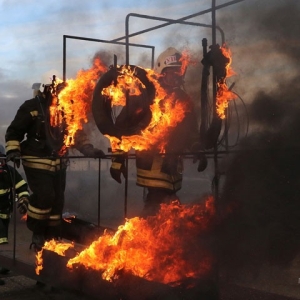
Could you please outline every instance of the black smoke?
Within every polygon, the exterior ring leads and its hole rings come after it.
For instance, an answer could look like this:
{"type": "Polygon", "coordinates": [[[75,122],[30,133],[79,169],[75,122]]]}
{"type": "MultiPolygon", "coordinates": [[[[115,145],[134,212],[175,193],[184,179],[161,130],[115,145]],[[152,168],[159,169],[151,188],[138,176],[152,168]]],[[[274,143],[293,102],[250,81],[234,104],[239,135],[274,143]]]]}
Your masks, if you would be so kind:
{"type": "MultiPolygon", "coordinates": [[[[250,134],[240,144],[236,152],[230,154],[226,159],[227,168],[220,195],[219,210],[222,220],[222,225],[219,233],[220,257],[221,264],[231,270],[245,269],[253,271],[254,275],[258,273],[261,266],[265,264],[288,267],[300,252],[300,138],[300,104],[299,100],[300,86],[299,82],[300,74],[299,64],[300,60],[299,26],[298,18],[300,9],[298,1],[270,1],[254,1],[261,9],[249,4],[243,27],[260,28],[248,40],[249,44],[255,40],[258,44],[262,37],[265,45],[274,46],[272,56],[276,51],[276,57],[284,58],[286,62],[285,67],[278,73],[270,71],[268,79],[272,82],[271,88],[253,91],[253,98],[248,107],[250,122],[250,134]]],[[[265,52],[260,54],[262,58],[269,59],[270,54],[268,47],[265,52]]],[[[251,61],[251,56],[244,55],[248,64],[255,64],[255,60],[251,61]]],[[[274,60],[268,71],[277,66],[281,62],[274,60]]],[[[257,82],[267,77],[256,77],[257,82]]],[[[252,58],[257,57],[253,53],[252,58]]]]}

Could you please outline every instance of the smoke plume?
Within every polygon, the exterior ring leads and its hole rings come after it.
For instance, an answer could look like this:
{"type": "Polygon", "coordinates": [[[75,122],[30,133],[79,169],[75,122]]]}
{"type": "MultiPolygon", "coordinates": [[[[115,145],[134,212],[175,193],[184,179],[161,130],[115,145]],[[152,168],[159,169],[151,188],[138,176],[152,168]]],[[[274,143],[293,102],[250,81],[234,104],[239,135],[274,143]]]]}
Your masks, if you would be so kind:
{"type": "MultiPolygon", "coordinates": [[[[263,263],[280,266],[288,266],[300,251],[300,203],[299,198],[300,170],[300,123],[299,119],[300,111],[299,98],[300,86],[299,82],[300,44],[298,33],[300,29],[300,25],[298,21],[299,11],[299,1],[282,1],[251,1],[247,5],[243,5],[237,15],[243,29],[253,28],[249,35],[242,37],[244,50],[249,46],[254,51],[253,42],[258,47],[259,53],[255,51],[251,55],[246,51],[238,55],[244,60],[240,67],[249,82],[245,89],[250,88],[253,96],[248,104],[251,131],[248,137],[241,141],[238,151],[228,156],[226,162],[227,166],[226,175],[222,187],[220,203],[220,214],[224,217],[219,237],[222,263],[228,268],[236,269],[245,267],[252,269],[256,274],[263,263]],[[269,83],[262,90],[260,82],[264,80],[269,83]],[[256,64],[258,56],[260,60],[268,63],[256,64]],[[253,70],[251,74],[246,72],[253,70]],[[251,63],[254,67],[250,68],[251,63]]],[[[224,25],[228,19],[225,15],[221,21],[224,25]]],[[[237,37],[232,43],[238,42],[237,37]]]]}

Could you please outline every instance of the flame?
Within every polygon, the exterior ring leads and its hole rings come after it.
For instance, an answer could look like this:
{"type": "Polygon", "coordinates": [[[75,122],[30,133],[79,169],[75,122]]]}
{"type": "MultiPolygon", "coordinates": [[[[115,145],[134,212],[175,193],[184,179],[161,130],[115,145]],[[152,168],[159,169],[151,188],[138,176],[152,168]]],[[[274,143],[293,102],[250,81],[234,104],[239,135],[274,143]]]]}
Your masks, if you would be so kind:
{"type": "Polygon", "coordinates": [[[21,217],[21,221],[26,221],[27,219],[27,214],[25,214],[21,217]]]}
{"type": "Polygon", "coordinates": [[[42,249],[36,253],[36,267],[35,271],[38,276],[43,268],[43,260],[42,256],[44,248],[46,250],[52,251],[56,253],[61,256],[65,256],[65,252],[70,248],[74,248],[74,244],[72,243],[67,243],[57,242],[53,239],[49,241],[46,241],[42,249]]]}
{"type": "MultiPolygon", "coordinates": [[[[51,106],[49,110],[51,115],[50,124],[54,127],[61,125],[62,123],[66,124],[66,129],[64,139],[64,147],[60,152],[65,152],[68,147],[74,145],[75,141],[75,135],[78,130],[82,129],[83,124],[88,122],[87,116],[91,109],[92,95],[96,82],[101,74],[108,70],[107,69],[100,59],[96,57],[91,68],[87,70],[79,70],[75,79],[66,79],[66,87],[59,93],[58,98],[54,98],[51,106]]],[[[62,83],[61,79],[57,78],[57,83],[62,83]]]]}
{"type": "MultiPolygon", "coordinates": [[[[195,279],[201,278],[209,273],[214,260],[211,250],[206,247],[206,243],[201,243],[201,234],[207,233],[212,227],[214,220],[215,210],[213,197],[208,197],[205,203],[192,205],[180,205],[178,201],[175,201],[170,204],[162,204],[159,213],[155,216],[150,217],[143,219],[136,217],[131,219],[127,219],[124,225],[119,226],[115,234],[110,234],[106,232],[96,240],[87,248],[68,261],[67,267],[74,268],[79,264],[89,268],[101,271],[103,279],[110,281],[117,279],[121,271],[126,272],[145,279],[171,285],[177,285],[183,280],[188,278],[195,279]]],[[[55,246],[52,251],[57,251],[55,246]]]]}
{"type": "MultiPolygon", "coordinates": [[[[188,103],[180,101],[176,98],[174,93],[168,94],[166,90],[162,88],[158,81],[160,75],[156,74],[153,70],[145,69],[147,73],[147,77],[153,84],[156,90],[156,95],[152,105],[150,105],[152,116],[149,124],[140,134],[128,136],[123,136],[119,139],[113,136],[105,135],[110,141],[111,145],[113,151],[120,150],[127,152],[132,148],[136,150],[147,150],[154,147],[163,153],[167,142],[167,137],[173,127],[183,120],[185,113],[191,109],[188,103]]],[[[117,90],[121,89],[123,93],[124,85],[119,86],[119,85],[112,87],[113,83],[108,89],[113,89],[115,95],[117,95],[117,90]]],[[[142,84],[136,76],[133,80],[135,80],[134,86],[137,87],[142,84]]],[[[121,105],[125,104],[124,99],[122,97],[121,105]]],[[[113,100],[115,104],[117,100],[113,100]]]]}
{"type": "Polygon", "coordinates": [[[117,77],[117,81],[116,84],[112,84],[108,87],[102,90],[102,94],[105,95],[109,96],[112,100],[112,101],[111,105],[120,106],[125,106],[126,104],[126,91],[129,91],[129,95],[135,95],[137,96],[141,94],[140,87],[146,88],[138,78],[134,76],[134,68],[132,71],[129,67],[125,66],[124,65],[120,71],[121,75],[117,77]]]}
{"type": "Polygon", "coordinates": [[[226,78],[230,77],[235,74],[231,67],[232,59],[231,55],[231,51],[224,45],[220,48],[222,52],[222,53],[225,57],[229,59],[229,63],[225,66],[226,70],[226,74],[225,78],[222,79],[217,82],[217,86],[216,105],[216,110],[218,115],[221,119],[225,119],[225,111],[228,106],[229,101],[237,98],[236,94],[230,91],[227,86],[226,82],[226,78]]]}
{"type": "Polygon", "coordinates": [[[72,223],[72,219],[73,220],[77,217],[74,215],[70,215],[66,218],[63,218],[64,221],[68,223],[72,223]]]}
{"type": "Polygon", "coordinates": [[[36,255],[36,266],[35,271],[37,275],[40,275],[40,272],[43,268],[43,263],[42,254],[43,250],[41,250],[37,252],[36,255]]]}

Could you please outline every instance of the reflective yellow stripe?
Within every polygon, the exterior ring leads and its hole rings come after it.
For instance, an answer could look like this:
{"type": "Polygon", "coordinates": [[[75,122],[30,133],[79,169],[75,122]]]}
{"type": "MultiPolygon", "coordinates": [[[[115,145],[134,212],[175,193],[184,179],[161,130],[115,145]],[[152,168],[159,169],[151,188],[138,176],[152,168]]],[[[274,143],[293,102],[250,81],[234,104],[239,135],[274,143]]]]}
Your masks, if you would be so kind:
{"type": "Polygon", "coordinates": [[[4,237],[6,238],[0,238],[0,244],[4,243],[8,243],[8,238],[4,237]]]}
{"type": "Polygon", "coordinates": [[[147,179],[138,177],[137,180],[137,184],[143,186],[157,188],[164,188],[169,190],[176,191],[180,190],[182,186],[182,182],[181,181],[173,183],[168,182],[159,180],[151,179],[147,179]]]}
{"type": "Polygon", "coordinates": [[[34,110],[36,111],[31,111],[30,113],[33,117],[38,116],[38,111],[34,110]]]}
{"type": "Polygon", "coordinates": [[[6,144],[6,153],[12,150],[16,150],[20,151],[20,142],[17,140],[10,140],[12,141],[7,141],[6,144]]]}
{"type": "Polygon", "coordinates": [[[43,158],[39,158],[35,156],[23,156],[23,165],[27,167],[32,168],[50,171],[53,172],[54,172],[60,169],[60,159],[55,159],[55,160],[43,158]]]}
{"type": "Polygon", "coordinates": [[[27,213],[28,216],[34,219],[41,220],[46,220],[48,219],[48,215],[43,215],[37,214],[28,210],[27,213]]]}
{"type": "Polygon", "coordinates": [[[176,176],[172,176],[165,173],[159,172],[155,172],[147,170],[145,170],[137,168],[137,176],[145,177],[154,179],[158,179],[172,182],[174,181],[181,180],[183,175],[178,173],[176,176]]]}
{"type": "Polygon", "coordinates": [[[49,219],[52,220],[60,220],[61,219],[61,215],[57,214],[55,215],[50,215],[49,219]]]}
{"type": "Polygon", "coordinates": [[[59,226],[61,223],[61,215],[57,215],[59,214],[55,215],[50,215],[48,223],[48,226],[59,226]]]}
{"type": "Polygon", "coordinates": [[[121,163],[116,162],[112,162],[111,166],[113,169],[120,170],[122,165],[121,163]]]}
{"type": "Polygon", "coordinates": [[[29,204],[28,207],[27,215],[31,217],[32,218],[40,220],[47,220],[49,217],[51,210],[51,208],[47,209],[41,209],[34,207],[33,206],[29,204]]]}
{"type": "Polygon", "coordinates": [[[10,218],[10,214],[1,214],[0,212],[0,218],[3,219],[9,219],[10,218]]]}
{"type": "Polygon", "coordinates": [[[10,191],[10,189],[0,189],[0,195],[8,194],[10,191]]]}
{"type": "Polygon", "coordinates": [[[32,212],[40,214],[50,214],[51,210],[51,208],[47,209],[41,209],[34,207],[33,206],[29,204],[28,209],[29,210],[32,212]]]}
{"type": "Polygon", "coordinates": [[[137,169],[137,184],[143,186],[151,187],[164,188],[175,191],[178,191],[182,186],[182,175],[180,174],[175,175],[177,176],[171,176],[167,174],[150,171],[147,170],[137,169]]]}
{"type": "Polygon", "coordinates": [[[26,196],[29,197],[29,192],[25,191],[20,193],[19,192],[18,197],[21,198],[22,196],[26,196]]]}
{"type": "Polygon", "coordinates": [[[22,180],[18,182],[15,186],[16,190],[17,189],[24,185],[25,184],[26,184],[25,180],[22,180]]]}

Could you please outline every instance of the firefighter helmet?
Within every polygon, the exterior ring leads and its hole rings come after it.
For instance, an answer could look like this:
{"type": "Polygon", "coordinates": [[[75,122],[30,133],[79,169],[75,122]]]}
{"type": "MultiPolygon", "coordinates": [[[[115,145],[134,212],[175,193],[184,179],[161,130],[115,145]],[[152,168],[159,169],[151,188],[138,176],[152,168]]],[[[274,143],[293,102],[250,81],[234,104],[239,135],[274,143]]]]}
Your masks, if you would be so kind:
{"type": "Polygon", "coordinates": [[[162,74],[163,70],[166,68],[177,67],[181,67],[182,65],[181,60],[180,62],[181,54],[176,48],[170,47],[168,48],[158,56],[156,63],[155,68],[156,73],[162,74]]]}
{"type": "Polygon", "coordinates": [[[33,91],[33,97],[37,96],[41,90],[40,91],[42,84],[43,83],[33,83],[32,87],[33,91]]]}

